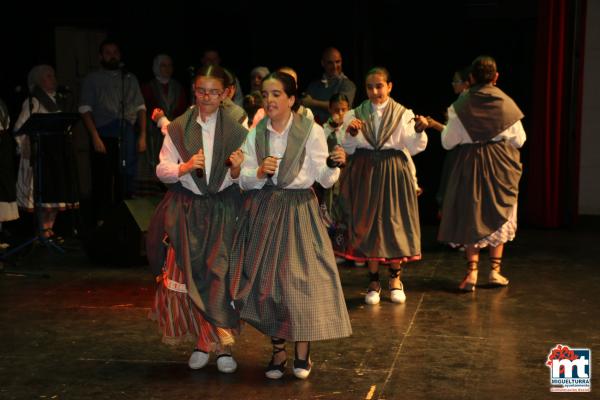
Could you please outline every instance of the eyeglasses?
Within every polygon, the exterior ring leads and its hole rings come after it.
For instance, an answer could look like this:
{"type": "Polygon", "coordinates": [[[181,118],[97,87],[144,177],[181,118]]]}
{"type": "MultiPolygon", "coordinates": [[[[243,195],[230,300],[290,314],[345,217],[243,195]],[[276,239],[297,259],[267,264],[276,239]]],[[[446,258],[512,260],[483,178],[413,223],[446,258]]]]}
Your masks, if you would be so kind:
{"type": "Polygon", "coordinates": [[[205,96],[216,97],[220,96],[223,92],[217,89],[207,89],[209,90],[202,88],[195,88],[195,93],[200,96],[203,97],[205,96]]]}

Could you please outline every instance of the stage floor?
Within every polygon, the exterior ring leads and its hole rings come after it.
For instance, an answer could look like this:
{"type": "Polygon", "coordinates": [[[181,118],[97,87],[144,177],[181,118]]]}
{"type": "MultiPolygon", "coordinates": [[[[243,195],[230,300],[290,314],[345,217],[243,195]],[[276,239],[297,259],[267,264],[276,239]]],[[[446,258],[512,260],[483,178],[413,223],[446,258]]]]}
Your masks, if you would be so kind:
{"type": "MultiPolygon", "coordinates": [[[[509,288],[478,287],[474,294],[461,294],[455,289],[465,272],[464,254],[435,243],[435,227],[423,227],[423,260],[409,265],[403,277],[408,300],[403,306],[390,303],[388,290],[382,291],[383,301],[374,307],[363,304],[367,270],[345,265],[339,268],[353,328],[352,338],[313,343],[311,355],[315,368],[307,381],[295,379],[288,364],[287,375],[279,381],[270,381],[262,374],[271,354],[268,339],[246,324],[233,352],[240,368],[232,375],[218,373],[214,359],[203,370],[193,371],[186,366],[191,346],[170,347],[162,343],[156,324],[147,318],[153,296],[154,280],[146,267],[116,267],[93,265],[76,245],[63,256],[42,247],[34,248],[15,265],[5,265],[0,281],[0,399],[412,399],[549,399],[569,396],[550,392],[550,371],[546,364],[548,354],[557,344],[592,349],[592,392],[575,394],[578,399],[599,398],[600,388],[595,374],[600,374],[600,263],[599,259],[600,233],[597,228],[559,231],[521,229],[516,240],[507,246],[502,269],[511,282],[509,288]]],[[[480,281],[486,281],[489,265],[486,251],[480,264],[480,281]]],[[[289,356],[293,358],[293,347],[288,345],[289,356]]]]}

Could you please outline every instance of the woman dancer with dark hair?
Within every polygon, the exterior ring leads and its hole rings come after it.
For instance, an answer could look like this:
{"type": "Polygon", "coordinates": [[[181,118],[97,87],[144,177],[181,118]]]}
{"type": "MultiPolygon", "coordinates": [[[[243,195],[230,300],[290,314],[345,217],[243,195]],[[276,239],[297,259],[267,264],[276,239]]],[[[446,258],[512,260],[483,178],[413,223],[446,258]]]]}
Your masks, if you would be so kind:
{"type": "Polygon", "coordinates": [[[527,139],[521,122],[523,114],[514,101],[496,86],[498,75],[495,59],[488,56],[479,56],[471,65],[471,87],[448,108],[448,122],[441,135],[442,145],[448,150],[458,148],[456,158],[451,170],[444,198],[438,240],[452,244],[465,246],[468,266],[466,275],[458,289],[469,292],[475,290],[478,274],[479,253],[481,248],[489,247],[491,267],[488,280],[491,285],[506,286],[509,281],[500,272],[504,244],[514,238],[517,225],[518,184],[522,173],[519,149],[527,139]]]}
{"type": "Polygon", "coordinates": [[[331,187],[339,177],[339,167],[327,167],[326,160],[329,155],[335,163],[344,163],[345,152],[339,147],[328,153],[323,129],[313,121],[293,111],[296,107],[296,83],[291,75],[281,72],[273,72],[261,83],[266,117],[250,132],[243,148],[245,158],[240,180],[241,188],[248,191],[245,209],[234,244],[231,273],[236,308],[240,311],[241,318],[271,338],[274,352],[266,372],[267,378],[278,379],[283,376],[287,360],[285,341],[295,342],[294,375],[302,380],[311,373],[310,342],[345,337],[351,335],[351,328],[331,243],[320,215],[317,199],[311,187],[316,180],[324,187],[331,187]]]}

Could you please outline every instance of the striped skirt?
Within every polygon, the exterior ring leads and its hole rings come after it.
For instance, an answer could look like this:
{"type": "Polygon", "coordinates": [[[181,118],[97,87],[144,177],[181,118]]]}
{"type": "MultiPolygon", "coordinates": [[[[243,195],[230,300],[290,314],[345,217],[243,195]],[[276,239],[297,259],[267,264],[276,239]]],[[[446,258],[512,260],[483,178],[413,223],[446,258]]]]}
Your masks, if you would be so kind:
{"type": "Polygon", "coordinates": [[[404,262],[419,260],[421,256],[420,229],[416,187],[406,156],[402,150],[383,150],[379,151],[358,149],[355,153],[347,172],[347,178],[341,188],[341,194],[348,219],[348,246],[343,256],[357,261],[404,262]]]}
{"type": "MultiPolygon", "coordinates": [[[[186,309],[185,316],[194,316],[185,320],[197,319],[196,313],[200,313],[203,319],[215,327],[234,329],[239,328],[239,317],[231,305],[231,300],[227,277],[229,265],[229,255],[238,212],[241,207],[241,197],[236,184],[216,194],[203,196],[196,195],[179,185],[174,185],[169,190],[157,208],[150,224],[147,240],[147,252],[150,265],[158,281],[162,281],[164,288],[159,288],[159,292],[169,289],[168,295],[158,294],[156,310],[165,310],[176,317],[183,314],[169,311],[186,309]],[[175,306],[169,305],[169,299],[174,296],[181,301],[175,306]],[[183,292],[171,293],[177,288],[186,288],[183,292]]],[[[170,315],[163,315],[163,320],[168,321],[172,319],[170,315]]],[[[182,332],[196,332],[185,328],[182,332]]]]}
{"type": "Polygon", "coordinates": [[[163,343],[173,345],[183,342],[194,343],[195,347],[206,351],[215,351],[220,346],[226,346],[234,344],[234,337],[239,334],[239,330],[218,327],[206,320],[200,310],[188,295],[185,274],[176,264],[174,248],[169,247],[162,275],[157,277],[157,287],[151,311],[149,315],[150,319],[157,321],[161,332],[163,343]]]}
{"type": "Polygon", "coordinates": [[[232,252],[230,273],[233,296],[241,318],[266,335],[283,338],[289,341],[309,341],[339,338],[351,335],[352,331],[330,239],[319,214],[318,203],[312,189],[289,190],[266,187],[260,190],[247,193],[245,204],[245,214],[240,221],[232,252]]]}
{"type": "Polygon", "coordinates": [[[481,247],[488,245],[496,246],[514,238],[516,227],[516,214],[518,199],[518,186],[522,171],[519,150],[505,141],[469,144],[458,146],[456,160],[451,170],[443,203],[442,216],[438,236],[439,241],[457,244],[474,245],[481,247]]]}

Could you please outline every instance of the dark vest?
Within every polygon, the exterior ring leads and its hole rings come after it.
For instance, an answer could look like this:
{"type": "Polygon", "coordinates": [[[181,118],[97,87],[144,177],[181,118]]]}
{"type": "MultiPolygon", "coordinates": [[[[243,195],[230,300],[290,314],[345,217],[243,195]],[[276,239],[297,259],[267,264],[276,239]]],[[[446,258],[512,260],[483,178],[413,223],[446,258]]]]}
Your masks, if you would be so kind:
{"type": "MultiPolygon", "coordinates": [[[[219,106],[214,139],[210,181],[208,185],[206,174],[200,178],[194,173],[190,174],[202,193],[214,194],[218,192],[226,176],[228,168],[225,163],[233,151],[239,149],[246,137],[248,131],[219,106]]],[[[197,123],[198,109],[194,106],[172,122],[168,127],[168,133],[184,162],[186,162],[203,147],[202,138],[202,127],[197,123]]]]}

